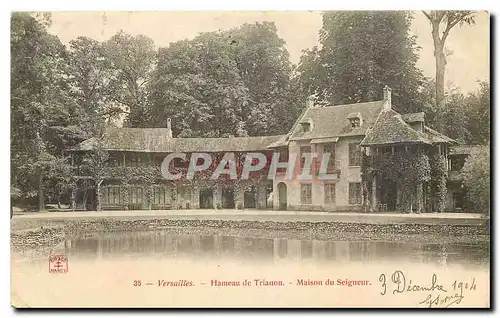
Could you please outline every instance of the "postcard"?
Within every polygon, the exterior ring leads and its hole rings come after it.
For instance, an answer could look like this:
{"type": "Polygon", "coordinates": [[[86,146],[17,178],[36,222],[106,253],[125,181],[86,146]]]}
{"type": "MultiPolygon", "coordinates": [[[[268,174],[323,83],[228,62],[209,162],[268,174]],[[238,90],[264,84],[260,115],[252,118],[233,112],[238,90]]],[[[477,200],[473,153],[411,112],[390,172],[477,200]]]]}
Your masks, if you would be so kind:
{"type": "Polygon", "coordinates": [[[477,11],[111,12],[11,12],[11,305],[16,308],[474,308],[490,308],[490,144],[489,13],[477,11]]]}

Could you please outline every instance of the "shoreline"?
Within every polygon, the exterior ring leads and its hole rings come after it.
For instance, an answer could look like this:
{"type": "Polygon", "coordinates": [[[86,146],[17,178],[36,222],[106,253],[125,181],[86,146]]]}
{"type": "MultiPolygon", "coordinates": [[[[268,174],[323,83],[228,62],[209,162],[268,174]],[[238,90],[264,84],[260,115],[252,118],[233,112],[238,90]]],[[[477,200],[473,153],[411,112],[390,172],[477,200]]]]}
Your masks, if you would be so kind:
{"type": "Polygon", "coordinates": [[[477,224],[430,224],[408,223],[376,223],[300,221],[213,220],[199,219],[146,218],[127,220],[112,218],[96,218],[98,219],[37,220],[30,220],[24,224],[24,228],[19,224],[11,229],[11,251],[34,250],[58,245],[69,237],[85,237],[123,232],[163,231],[176,235],[186,235],[193,234],[206,235],[239,236],[309,240],[356,241],[381,241],[399,243],[409,242],[427,244],[489,244],[490,240],[488,222],[477,224]]]}

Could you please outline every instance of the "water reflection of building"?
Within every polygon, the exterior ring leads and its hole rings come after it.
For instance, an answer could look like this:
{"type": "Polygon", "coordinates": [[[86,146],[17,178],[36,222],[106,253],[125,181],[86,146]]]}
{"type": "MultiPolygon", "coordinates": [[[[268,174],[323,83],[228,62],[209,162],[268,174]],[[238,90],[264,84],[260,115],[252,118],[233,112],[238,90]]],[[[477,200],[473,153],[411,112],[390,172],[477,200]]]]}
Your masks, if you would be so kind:
{"type": "Polygon", "coordinates": [[[98,258],[103,258],[121,255],[153,255],[169,257],[218,257],[230,259],[240,258],[266,260],[273,261],[290,260],[294,261],[303,260],[347,262],[371,262],[379,260],[391,262],[403,259],[417,263],[426,263],[431,262],[445,266],[451,263],[464,262],[474,262],[480,259],[487,259],[489,253],[487,249],[480,249],[476,246],[470,245],[456,245],[404,243],[362,241],[358,242],[338,241],[304,240],[276,238],[264,238],[237,236],[205,235],[194,234],[188,235],[177,235],[164,232],[126,233],[118,235],[105,235],[94,238],[85,238],[65,241],[65,253],[71,255],[92,256],[98,258]]]}

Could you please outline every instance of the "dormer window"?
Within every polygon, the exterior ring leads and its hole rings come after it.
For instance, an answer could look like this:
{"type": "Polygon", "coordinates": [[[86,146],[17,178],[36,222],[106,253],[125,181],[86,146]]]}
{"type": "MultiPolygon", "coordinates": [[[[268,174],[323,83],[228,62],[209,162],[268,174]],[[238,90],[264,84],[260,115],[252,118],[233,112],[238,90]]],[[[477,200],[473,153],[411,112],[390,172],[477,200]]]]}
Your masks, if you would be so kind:
{"type": "Polygon", "coordinates": [[[356,128],[361,126],[362,124],[362,118],[360,113],[350,113],[347,118],[349,121],[352,128],[356,128]]]}
{"type": "Polygon", "coordinates": [[[311,127],[310,128],[310,123],[306,122],[302,123],[301,122],[302,130],[305,132],[309,132],[311,127]]]}
{"type": "Polygon", "coordinates": [[[350,119],[350,123],[352,128],[359,127],[360,127],[360,119],[358,118],[353,118],[355,119],[350,119]]]}
{"type": "Polygon", "coordinates": [[[300,123],[302,130],[302,132],[310,132],[312,129],[312,123],[310,119],[306,119],[308,120],[303,121],[300,123]]]}

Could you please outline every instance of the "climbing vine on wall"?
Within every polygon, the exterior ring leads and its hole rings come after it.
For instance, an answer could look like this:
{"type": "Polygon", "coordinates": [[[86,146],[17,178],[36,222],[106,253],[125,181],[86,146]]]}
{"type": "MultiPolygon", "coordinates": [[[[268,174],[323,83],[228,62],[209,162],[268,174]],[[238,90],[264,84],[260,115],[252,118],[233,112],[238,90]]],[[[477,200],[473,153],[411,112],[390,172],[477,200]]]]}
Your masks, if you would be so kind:
{"type": "Polygon", "coordinates": [[[447,175],[446,160],[444,156],[436,152],[431,156],[432,176],[432,191],[434,195],[436,202],[436,207],[435,207],[438,212],[441,212],[445,210],[446,206],[447,188],[446,190],[447,182],[447,175]]]}
{"type": "Polygon", "coordinates": [[[145,192],[148,199],[148,203],[150,208],[153,201],[154,195],[153,186],[156,182],[158,180],[162,178],[160,168],[153,166],[126,167],[120,166],[118,167],[107,167],[106,172],[106,178],[115,179],[120,181],[122,185],[120,188],[120,192],[124,205],[128,205],[129,199],[129,185],[131,181],[139,181],[145,185],[145,192]]]}
{"type": "Polygon", "coordinates": [[[372,211],[373,204],[372,199],[372,191],[371,182],[373,181],[374,173],[374,156],[369,156],[364,152],[362,152],[361,178],[362,182],[362,193],[363,197],[364,209],[367,212],[372,211]]]}
{"type": "MultiPolygon", "coordinates": [[[[396,183],[401,192],[401,202],[405,211],[409,211],[413,210],[412,202],[417,201],[416,211],[422,210],[423,192],[422,187],[424,183],[431,180],[431,171],[429,158],[423,149],[418,149],[413,151],[399,151],[394,153],[390,152],[373,155],[373,169],[382,182],[387,181],[391,181],[396,183]]],[[[370,160],[368,160],[366,165],[370,165],[370,160]]]]}
{"type": "Polygon", "coordinates": [[[151,166],[144,166],[142,167],[137,167],[140,174],[140,176],[139,180],[145,185],[146,191],[146,195],[148,199],[148,208],[151,209],[151,206],[154,199],[154,193],[153,186],[160,176],[160,171],[157,167],[151,166]]]}

